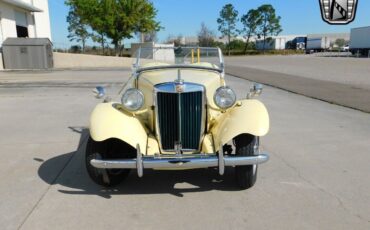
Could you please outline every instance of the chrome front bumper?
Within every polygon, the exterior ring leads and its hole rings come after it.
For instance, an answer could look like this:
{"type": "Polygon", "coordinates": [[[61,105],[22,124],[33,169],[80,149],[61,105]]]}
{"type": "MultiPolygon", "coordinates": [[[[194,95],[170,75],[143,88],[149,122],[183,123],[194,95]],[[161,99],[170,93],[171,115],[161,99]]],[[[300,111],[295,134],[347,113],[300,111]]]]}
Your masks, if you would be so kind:
{"type": "Polygon", "coordinates": [[[267,162],[269,159],[268,153],[264,152],[254,156],[225,156],[221,150],[218,155],[214,154],[204,154],[160,156],[162,155],[154,156],[143,156],[138,148],[137,154],[137,158],[133,159],[123,159],[107,160],[91,159],[90,164],[96,168],[107,169],[136,169],[139,177],[143,177],[143,169],[192,169],[199,168],[218,167],[219,174],[223,175],[226,166],[236,166],[260,164],[267,162]]]}

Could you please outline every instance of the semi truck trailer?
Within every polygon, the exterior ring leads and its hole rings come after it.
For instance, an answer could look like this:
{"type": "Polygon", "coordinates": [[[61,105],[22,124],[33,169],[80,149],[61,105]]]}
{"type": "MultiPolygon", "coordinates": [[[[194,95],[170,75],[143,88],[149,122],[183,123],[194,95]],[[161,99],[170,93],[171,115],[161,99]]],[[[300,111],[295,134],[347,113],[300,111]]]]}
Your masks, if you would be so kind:
{"type": "Polygon", "coordinates": [[[310,37],[312,38],[307,38],[306,51],[309,52],[313,51],[315,52],[322,51],[326,50],[330,48],[330,40],[326,37],[320,37],[314,38],[316,37],[310,37]]]}
{"type": "Polygon", "coordinates": [[[350,40],[349,51],[353,54],[357,54],[361,55],[370,56],[370,26],[366,27],[355,28],[351,29],[350,40]]]}

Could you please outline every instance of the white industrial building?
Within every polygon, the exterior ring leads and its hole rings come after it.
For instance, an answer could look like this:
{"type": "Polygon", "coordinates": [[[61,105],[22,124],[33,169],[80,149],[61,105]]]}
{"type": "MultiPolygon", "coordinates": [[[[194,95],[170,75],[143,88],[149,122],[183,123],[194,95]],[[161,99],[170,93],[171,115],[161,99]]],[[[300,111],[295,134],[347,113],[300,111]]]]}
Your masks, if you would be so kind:
{"type": "Polygon", "coordinates": [[[0,0],[0,48],[4,40],[10,37],[12,38],[17,37],[40,38],[47,38],[51,40],[50,20],[49,17],[48,0],[0,0]]]}

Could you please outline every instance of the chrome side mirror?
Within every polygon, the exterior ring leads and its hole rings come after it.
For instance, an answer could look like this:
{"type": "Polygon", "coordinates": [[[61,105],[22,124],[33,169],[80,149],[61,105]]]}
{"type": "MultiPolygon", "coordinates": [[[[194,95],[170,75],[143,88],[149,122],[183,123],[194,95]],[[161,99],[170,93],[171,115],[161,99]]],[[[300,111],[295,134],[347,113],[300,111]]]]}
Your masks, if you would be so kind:
{"type": "Polygon", "coordinates": [[[101,86],[97,86],[93,91],[95,98],[100,99],[104,97],[106,93],[105,92],[105,88],[101,86]]]}
{"type": "Polygon", "coordinates": [[[247,94],[247,98],[250,99],[254,97],[260,96],[262,93],[263,89],[263,85],[258,83],[254,83],[252,88],[251,88],[249,93],[247,94]]]}

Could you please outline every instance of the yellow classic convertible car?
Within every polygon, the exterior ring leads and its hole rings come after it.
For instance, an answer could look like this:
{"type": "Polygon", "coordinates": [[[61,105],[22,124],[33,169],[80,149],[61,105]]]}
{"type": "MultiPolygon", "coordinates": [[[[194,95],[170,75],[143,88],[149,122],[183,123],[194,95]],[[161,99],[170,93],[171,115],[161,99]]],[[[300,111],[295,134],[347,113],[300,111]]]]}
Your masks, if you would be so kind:
{"type": "MultiPolygon", "coordinates": [[[[235,92],[226,83],[223,57],[220,48],[176,47],[138,48],[132,75],[120,92],[121,102],[116,102],[106,99],[95,107],[90,118],[90,136],[86,150],[86,168],[91,179],[98,184],[105,186],[114,186],[123,181],[128,175],[131,169],[135,170],[138,176],[143,177],[144,169],[167,170],[178,170],[204,168],[216,168],[220,175],[224,175],[225,167],[234,167],[236,182],[241,189],[247,189],[253,186],[256,181],[258,164],[268,161],[269,157],[267,153],[260,150],[260,138],[268,133],[269,127],[269,116],[264,104],[254,98],[262,92],[262,86],[256,83],[243,99],[237,100],[235,92]]],[[[97,87],[94,91],[96,97],[102,98],[106,95],[103,87],[97,87]]]]}

